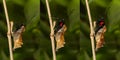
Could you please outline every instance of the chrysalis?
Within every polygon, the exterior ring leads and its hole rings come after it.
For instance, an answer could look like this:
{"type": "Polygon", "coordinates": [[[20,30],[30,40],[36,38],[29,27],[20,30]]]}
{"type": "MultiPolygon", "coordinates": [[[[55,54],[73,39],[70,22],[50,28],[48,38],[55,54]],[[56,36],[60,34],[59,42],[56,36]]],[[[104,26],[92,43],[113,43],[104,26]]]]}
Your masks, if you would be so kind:
{"type": "Polygon", "coordinates": [[[102,18],[96,22],[95,33],[96,46],[96,52],[99,48],[103,47],[104,42],[105,44],[104,39],[104,33],[106,32],[106,28],[105,23],[103,18],[102,18]]]}
{"type": "Polygon", "coordinates": [[[13,33],[14,46],[13,49],[14,50],[21,47],[23,45],[22,38],[22,34],[25,30],[25,27],[23,26],[21,26],[21,28],[14,32],[13,33]]]}
{"type": "Polygon", "coordinates": [[[64,35],[64,34],[67,29],[66,25],[64,23],[62,19],[60,22],[59,20],[59,22],[55,27],[55,34],[56,46],[56,51],[61,48],[64,47],[65,42],[64,35]]]}

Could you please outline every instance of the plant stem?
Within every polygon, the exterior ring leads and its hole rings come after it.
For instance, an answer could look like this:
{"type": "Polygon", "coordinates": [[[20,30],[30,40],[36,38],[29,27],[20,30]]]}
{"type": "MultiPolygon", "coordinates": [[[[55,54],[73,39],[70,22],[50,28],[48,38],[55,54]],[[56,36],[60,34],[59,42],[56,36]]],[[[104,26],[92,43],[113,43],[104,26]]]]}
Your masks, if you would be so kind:
{"type": "Polygon", "coordinates": [[[11,35],[10,31],[11,33],[10,29],[11,31],[10,26],[9,18],[6,5],[6,2],[7,1],[3,0],[3,4],[5,13],[6,19],[8,30],[7,34],[9,47],[10,59],[10,60],[14,60],[13,57],[12,44],[11,39],[11,35]]]}
{"type": "Polygon", "coordinates": [[[51,40],[52,48],[53,60],[56,60],[56,54],[55,50],[54,37],[54,24],[53,26],[51,15],[49,5],[48,0],[46,0],[46,5],[48,13],[49,20],[51,32],[50,35],[51,40]]]}
{"type": "Polygon", "coordinates": [[[96,60],[96,56],[94,43],[94,29],[93,28],[91,15],[89,6],[88,1],[89,0],[86,0],[86,4],[88,16],[90,25],[90,31],[91,29],[90,33],[91,43],[92,48],[93,60],[96,60]]]}

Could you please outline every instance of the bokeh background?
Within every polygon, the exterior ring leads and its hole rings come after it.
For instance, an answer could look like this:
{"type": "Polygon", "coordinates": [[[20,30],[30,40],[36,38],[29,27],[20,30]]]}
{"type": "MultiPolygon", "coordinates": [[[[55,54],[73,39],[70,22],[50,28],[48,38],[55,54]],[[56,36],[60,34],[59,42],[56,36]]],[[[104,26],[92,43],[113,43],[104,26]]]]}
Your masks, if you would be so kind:
{"type": "MultiPolygon", "coordinates": [[[[80,0],[49,0],[49,3],[51,11],[52,18],[54,21],[58,21],[62,19],[64,19],[65,23],[67,26],[67,30],[65,34],[65,43],[66,41],[65,47],[60,49],[56,52],[57,56],[57,60],[77,60],[79,59],[80,51],[80,24],[79,26],[80,22],[80,0]]],[[[51,52],[51,48],[49,36],[50,29],[49,26],[49,21],[46,7],[45,0],[41,0],[40,3],[40,22],[44,22],[39,24],[44,24],[40,27],[43,33],[44,35],[45,33],[45,37],[49,37],[48,38],[44,40],[44,45],[43,43],[41,47],[44,46],[43,49],[44,50],[47,52],[51,53],[50,54],[46,53],[50,56],[52,56],[51,52]],[[47,41],[48,43],[46,43],[47,41]],[[49,43],[49,45],[47,44],[49,43]],[[47,31],[49,32],[46,32],[47,31]]],[[[41,41],[43,41],[42,39],[41,41]]]]}
{"type": "MultiPolygon", "coordinates": [[[[119,16],[120,12],[120,0],[89,0],[89,3],[91,12],[92,20],[95,21],[101,18],[102,16],[104,19],[106,24],[107,30],[107,32],[105,34],[105,43],[104,47],[100,48],[96,53],[96,56],[97,60],[120,60],[120,56],[119,58],[120,54],[120,14],[119,16]]],[[[86,10],[86,7],[85,0],[80,0],[80,23],[81,21],[80,26],[81,36],[82,36],[80,40],[81,44],[80,43],[81,47],[80,45],[82,51],[81,52],[83,51],[83,53],[80,53],[80,54],[82,58],[81,60],[91,60],[91,55],[92,57],[91,50],[91,46],[89,36],[89,32],[90,34],[89,29],[90,31],[89,26],[89,22],[86,10]]]]}
{"type": "MultiPolygon", "coordinates": [[[[19,28],[21,24],[24,24],[26,28],[25,32],[23,34],[23,44],[22,48],[16,49],[14,52],[14,60],[52,60],[52,53],[51,42],[49,37],[50,33],[49,22],[46,7],[45,0],[6,0],[8,9],[9,17],[11,21],[14,21],[14,27],[13,31],[14,31],[18,28],[19,28]]],[[[67,31],[65,34],[65,39],[66,43],[64,48],[59,49],[59,50],[60,51],[56,52],[57,56],[57,60],[78,60],[80,55],[80,19],[80,1],[78,0],[49,0],[51,12],[53,20],[58,21],[61,19],[64,19],[67,26],[67,31]]],[[[2,1],[0,1],[0,42],[0,60],[9,60],[9,53],[7,37],[6,32],[7,34],[7,28],[4,11],[2,1]]]]}
{"type": "MultiPolygon", "coordinates": [[[[14,26],[13,31],[14,31],[19,28],[22,24],[25,25],[26,29],[24,33],[23,34],[23,44],[22,48],[16,49],[14,52],[14,60],[52,60],[52,53],[51,42],[49,37],[50,33],[49,21],[46,7],[45,0],[6,0],[7,5],[8,9],[9,17],[11,21],[14,21],[14,26]]],[[[56,52],[57,58],[57,60],[92,60],[91,42],[90,41],[89,35],[90,31],[89,26],[89,22],[86,9],[85,0],[49,0],[50,7],[51,11],[52,18],[54,21],[58,21],[62,19],[64,19],[67,26],[67,30],[65,33],[65,43],[66,41],[65,47],[64,47],[60,49],[56,52]]],[[[101,18],[102,17],[104,17],[107,29],[107,31],[105,34],[105,45],[96,52],[96,56],[97,60],[120,60],[120,35],[120,1],[118,0],[89,0],[89,3],[91,12],[92,20],[95,21],[101,18]]],[[[0,0],[0,60],[9,60],[9,53],[7,37],[7,28],[5,16],[3,7],[2,0],[0,0]]]]}

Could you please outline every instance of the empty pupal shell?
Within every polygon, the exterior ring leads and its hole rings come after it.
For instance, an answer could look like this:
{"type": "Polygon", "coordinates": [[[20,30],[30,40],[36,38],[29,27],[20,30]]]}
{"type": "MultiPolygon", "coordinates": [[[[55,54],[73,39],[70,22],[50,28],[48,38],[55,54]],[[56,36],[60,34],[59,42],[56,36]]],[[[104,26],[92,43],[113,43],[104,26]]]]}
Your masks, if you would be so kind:
{"type": "Polygon", "coordinates": [[[18,48],[22,47],[23,44],[22,39],[22,34],[25,30],[25,27],[24,26],[20,26],[22,27],[15,32],[13,32],[13,36],[14,44],[13,50],[17,49],[18,48]]]}
{"type": "Polygon", "coordinates": [[[99,30],[96,34],[95,36],[96,42],[96,52],[99,48],[103,47],[104,43],[105,43],[104,40],[104,34],[106,31],[106,26],[105,26],[99,30]]]}
{"type": "Polygon", "coordinates": [[[56,45],[56,51],[61,48],[64,47],[65,42],[64,35],[64,34],[67,29],[66,25],[62,25],[64,26],[60,29],[58,31],[55,35],[56,45]]]}

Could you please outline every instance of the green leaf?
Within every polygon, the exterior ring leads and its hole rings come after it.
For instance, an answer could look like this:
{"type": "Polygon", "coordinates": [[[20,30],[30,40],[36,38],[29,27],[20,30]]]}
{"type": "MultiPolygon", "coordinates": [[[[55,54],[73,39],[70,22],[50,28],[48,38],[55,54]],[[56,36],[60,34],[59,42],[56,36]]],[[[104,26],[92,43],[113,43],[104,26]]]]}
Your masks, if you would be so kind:
{"type": "Polygon", "coordinates": [[[29,0],[26,4],[24,8],[24,10],[25,16],[27,20],[27,24],[25,25],[27,25],[26,30],[28,30],[32,28],[36,27],[37,24],[40,19],[40,1],[39,0],[33,1],[35,0],[29,0]]]}
{"type": "Polygon", "coordinates": [[[14,60],[23,60],[24,57],[21,56],[24,56],[20,53],[14,53],[14,60]]]}
{"type": "Polygon", "coordinates": [[[5,53],[3,52],[5,51],[1,51],[2,60],[9,60],[9,59],[5,53]]]}
{"type": "Polygon", "coordinates": [[[82,51],[82,52],[79,57],[79,54],[78,56],[78,60],[91,60],[91,59],[86,51],[82,51]]]}
{"type": "Polygon", "coordinates": [[[67,0],[53,0],[58,4],[59,4],[63,6],[67,6],[68,2],[67,0]]]}
{"type": "Polygon", "coordinates": [[[47,53],[43,50],[38,49],[33,55],[34,55],[35,60],[50,60],[50,59],[47,53]]]}
{"type": "Polygon", "coordinates": [[[25,2],[25,0],[10,0],[14,2],[12,3],[16,3],[15,4],[23,6],[25,2]]]}
{"type": "Polygon", "coordinates": [[[4,31],[4,33],[7,29],[6,24],[2,21],[0,21],[0,31],[4,31]]]}
{"type": "Polygon", "coordinates": [[[79,6],[80,2],[79,0],[73,0],[69,3],[68,8],[68,13],[69,17],[68,15],[70,22],[69,29],[68,30],[72,31],[77,30],[75,31],[79,30],[80,26],[79,23],[80,25],[80,13],[79,15],[80,11],[80,8],[79,10],[80,4],[79,6]]]}
{"type": "Polygon", "coordinates": [[[120,60],[120,53],[119,51],[116,55],[116,60],[120,60]]]}
{"type": "Polygon", "coordinates": [[[113,0],[93,0],[96,4],[102,7],[108,7],[109,3],[113,0]]]}
{"type": "Polygon", "coordinates": [[[119,5],[120,0],[114,0],[111,4],[110,8],[109,8],[107,16],[108,16],[109,24],[109,32],[113,31],[114,30],[118,29],[120,24],[119,25],[120,19],[120,3],[119,5]]]}

